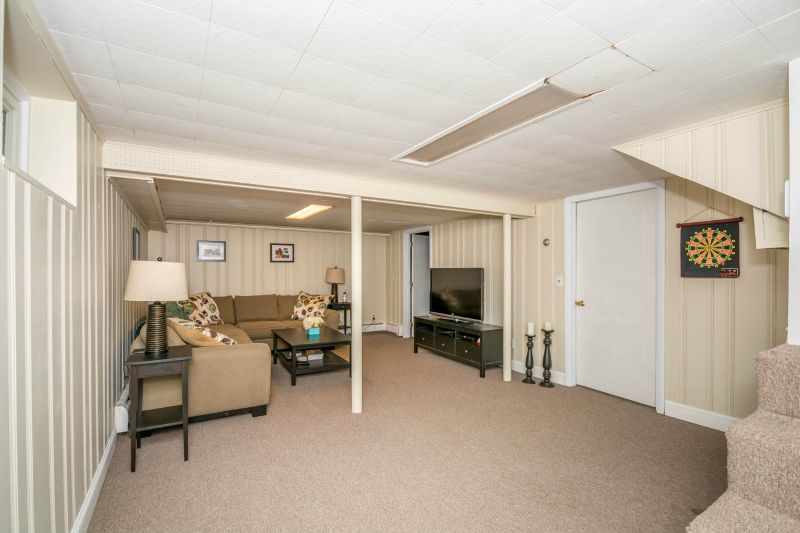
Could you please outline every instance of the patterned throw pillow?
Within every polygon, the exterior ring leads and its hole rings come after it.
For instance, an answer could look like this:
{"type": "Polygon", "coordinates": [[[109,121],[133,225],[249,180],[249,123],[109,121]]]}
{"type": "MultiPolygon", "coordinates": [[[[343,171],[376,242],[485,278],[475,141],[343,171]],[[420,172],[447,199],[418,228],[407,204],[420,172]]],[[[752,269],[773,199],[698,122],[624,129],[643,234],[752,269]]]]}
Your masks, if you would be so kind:
{"type": "Polygon", "coordinates": [[[214,300],[208,292],[202,292],[191,296],[186,300],[177,302],[178,306],[186,310],[191,309],[188,315],[187,319],[192,321],[199,326],[206,326],[224,324],[219,314],[219,310],[214,300]]]}
{"type": "Polygon", "coordinates": [[[168,324],[180,337],[185,342],[196,347],[231,345],[238,344],[235,340],[221,333],[207,327],[199,326],[194,322],[190,320],[184,320],[176,318],[168,318],[168,324]]]}
{"type": "Polygon", "coordinates": [[[168,317],[173,317],[188,320],[189,318],[189,314],[195,309],[188,300],[179,302],[168,302],[165,304],[166,308],[166,313],[168,317]]]}
{"type": "Polygon", "coordinates": [[[332,299],[332,295],[311,295],[301,291],[296,302],[292,319],[296,319],[301,320],[310,316],[324,316],[324,313],[332,299]]]}

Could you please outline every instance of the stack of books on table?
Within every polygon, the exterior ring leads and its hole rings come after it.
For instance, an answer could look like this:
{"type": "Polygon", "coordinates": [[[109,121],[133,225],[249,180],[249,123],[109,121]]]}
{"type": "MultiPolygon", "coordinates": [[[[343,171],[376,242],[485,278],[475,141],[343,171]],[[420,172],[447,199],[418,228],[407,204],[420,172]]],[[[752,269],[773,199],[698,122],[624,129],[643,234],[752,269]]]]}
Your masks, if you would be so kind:
{"type": "Polygon", "coordinates": [[[298,364],[308,364],[323,360],[324,354],[319,350],[307,350],[296,356],[298,364]]]}

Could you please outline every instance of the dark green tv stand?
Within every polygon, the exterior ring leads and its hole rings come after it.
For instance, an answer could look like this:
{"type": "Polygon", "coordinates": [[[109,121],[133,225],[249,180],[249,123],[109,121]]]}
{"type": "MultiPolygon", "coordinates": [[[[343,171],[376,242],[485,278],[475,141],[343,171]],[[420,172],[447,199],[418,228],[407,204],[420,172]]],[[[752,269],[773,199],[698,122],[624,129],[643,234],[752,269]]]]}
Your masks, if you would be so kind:
{"type": "Polygon", "coordinates": [[[502,355],[503,327],[495,325],[465,322],[456,322],[452,320],[430,316],[420,316],[414,318],[414,353],[418,353],[418,348],[422,347],[431,352],[479,368],[481,378],[485,378],[485,368],[502,365],[502,355]]]}

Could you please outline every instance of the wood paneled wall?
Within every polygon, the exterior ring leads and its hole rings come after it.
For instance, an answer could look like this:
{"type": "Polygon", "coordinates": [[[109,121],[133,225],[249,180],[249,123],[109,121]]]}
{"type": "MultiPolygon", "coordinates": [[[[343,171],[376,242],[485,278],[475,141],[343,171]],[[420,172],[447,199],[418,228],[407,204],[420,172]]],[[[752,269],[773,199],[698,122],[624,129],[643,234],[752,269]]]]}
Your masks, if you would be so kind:
{"type": "MultiPolygon", "coordinates": [[[[168,223],[166,233],[153,231],[149,233],[148,257],[152,260],[160,256],[167,261],[184,262],[186,266],[190,293],[206,290],[215,295],[295,294],[302,290],[314,293],[328,294],[331,286],[324,283],[325,268],[339,265],[345,268],[347,281],[351,270],[350,234],[345,232],[315,231],[193,223],[168,223]],[[227,242],[227,261],[218,263],[196,261],[196,240],[221,240],[227,242]],[[295,243],[295,263],[270,263],[269,258],[270,243],[295,243]]],[[[363,235],[364,322],[368,325],[374,312],[378,323],[386,322],[386,264],[387,256],[385,235],[363,235]]],[[[339,288],[340,295],[347,287],[346,283],[339,288]]]]}
{"type": "Polygon", "coordinates": [[[679,178],[669,178],[666,183],[666,316],[665,377],[666,399],[724,414],[739,417],[748,416],[756,407],[755,357],[758,352],[785,342],[787,321],[788,250],[756,250],[751,206],[695,183],[679,178]],[[739,243],[740,277],[736,279],[713,279],[681,278],[680,273],[680,231],[674,227],[709,206],[732,216],[741,216],[745,219],[740,225],[739,243]]]}
{"type": "Polygon", "coordinates": [[[102,174],[100,142],[81,113],[78,118],[78,206],[68,204],[29,177],[4,168],[0,192],[0,298],[6,310],[0,324],[0,358],[0,427],[7,429],[0,441],[0,528],[15,531],[67,531],[73,526],[106,446],[114,434],[113,407],[122,390],[122,366],[136,321],[145,313],[144,305],[124,303],[122,298],[131,252],[131,228],[142,226],[102,174]]]}
{"type": "Polygon", "coordinates": [[[386,247],[387,252],[386,267],[387,265],[386,278],[387,286],[386,293],[387,323],[402,327],[403,300],[402,296],[403,286],[403,231],[399,230],[391,233],[387,240],[386,247]]]}

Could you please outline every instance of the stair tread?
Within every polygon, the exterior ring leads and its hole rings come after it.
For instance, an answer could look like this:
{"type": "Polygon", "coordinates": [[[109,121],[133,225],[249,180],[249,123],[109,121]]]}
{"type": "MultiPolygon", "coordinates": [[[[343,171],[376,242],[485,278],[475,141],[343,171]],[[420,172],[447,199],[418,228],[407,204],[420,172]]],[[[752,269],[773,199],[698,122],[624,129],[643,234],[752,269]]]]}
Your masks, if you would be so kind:
{"type": "Polygon", "coordinates": [[[763,443],[781,447],[796,447],[800,452],[800,419],[759,409],[730,427],[727,432],[729,440],[744,437],[753,437],[763,443]]]}
{"type": "Polygon", "coordinates": [[[751,533],[765,532],[776,533],[790,532],[795,533],[800,530],[800,521],[789,516],[772,510],[748,499],[729,489],[704,512],[696,518],[687,528],[688,533],[742,533],[746,532],[751,533]]]}
{"type": "Polygon", "coordinates": [[[784,344],[758,354],[756,358],[756,371],[759,408],[796,418],[800,417],[800,346],[784,344]]]}

